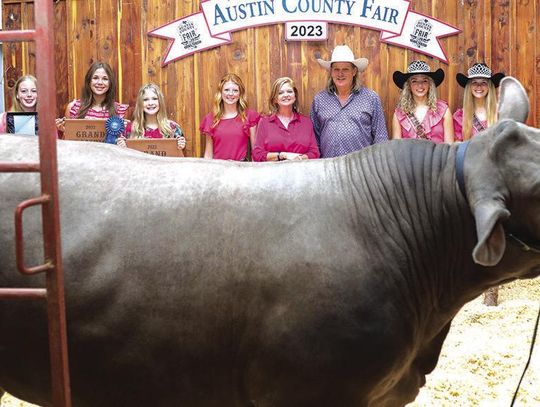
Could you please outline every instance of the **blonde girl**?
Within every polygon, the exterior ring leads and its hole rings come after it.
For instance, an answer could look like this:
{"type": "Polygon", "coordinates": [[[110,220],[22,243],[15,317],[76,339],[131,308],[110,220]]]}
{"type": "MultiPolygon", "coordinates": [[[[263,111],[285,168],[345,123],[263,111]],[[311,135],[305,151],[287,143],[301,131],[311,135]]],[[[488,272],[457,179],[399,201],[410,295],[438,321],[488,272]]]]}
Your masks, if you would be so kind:
{"type": "MultiPolygon", "coordinates": [[[[31,75],[24,75],[17,80],[13,89],[13,102],[10,111],[15,112],[37,112],[37,79],[31,75]]],[[[7,127],[6,118],[7,117],[6,112],[1,114],[0,121],[0,132],[5,132],[7,127]]]]}
{"type": "Polygon", "coordinates": [[[128,123],[125,131],[125,135],[118,138],[117,144],[123,147],[126,147],[125,138],[177,138],[178,144],[178,148],[184,149],[186,145],[186,141],[181,128],[176,122],[168,119],[163,93],[158,86],[152,83],[149,83],[142,86],[139,90],[138,94],[132,122],[128,123]]]}
{"type": "Polygon", "coordinates": [[[463,108],[456,111],[453,116],[456,140],[461,141],[467,140],[493,124],[497,121],[497,96],[496,89],[505,74],[500,72],[493,75],[491,70],[485,63],[475,63],[468,71],[468,76],[460,73],[456,74],[456,79],[460,86],[464,87],[463,108]]]}
{"type": "Polygon", "coordinates": [[[409,138],[427,139],[437,143],[445,142],[450,143],[454,141],[454,132],[451,113],[447,103],[442,100],[438,99],[436,89],[443,81],[445,76],[442,68],[432,72],[427,62],[417,60],[410,63],[406,72],[395,71],[393,75],[394,82],[402,91],[396,108],[394,112],[392,123],[392,139],[409,138]]]}

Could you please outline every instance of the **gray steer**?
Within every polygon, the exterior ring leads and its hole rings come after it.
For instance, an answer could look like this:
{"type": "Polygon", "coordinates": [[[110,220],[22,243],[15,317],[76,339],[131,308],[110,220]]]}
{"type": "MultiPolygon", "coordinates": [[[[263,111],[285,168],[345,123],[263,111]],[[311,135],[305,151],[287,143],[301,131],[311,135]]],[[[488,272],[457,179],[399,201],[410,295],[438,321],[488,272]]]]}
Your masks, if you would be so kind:
{"type": "MultiPolygon", "coordinates": [[[[488,288],[518,278],[531,278],[540,275],[540,252],[528,249],[518,241],[537,243],[540,238],[540,131],[522,124],[528,113],[528,101],[521,84],[511,77],[502,82],[501,121],[470,141],[464,156],[464,196],[455,177],[458,146],[415,140],[393,141],[335,159],[265,164],[158,158],[104,144],[58,141],[61,216],[73,402],[76,407],[160,406],[400,406],[412,401],[436,364],[451,321],[462,306],[488,288]]],[[[0,386],[20,398],[46,406],[50,399],[45,305],[36,301],[1,301],[0,306],[0,386]]],[[[43,277],[23,277],[15,270],[13,212],[18,202],[39,195],[37,175],[0,173],[0,287],[43,286],[43,277]]],[[[37,160],[35,138],[0,136],[0,161],[37,160]]],[[[40,263],[40,217],[27,213],[25,229],[34,235],[27,238],[27,264],[40,263]]]]}

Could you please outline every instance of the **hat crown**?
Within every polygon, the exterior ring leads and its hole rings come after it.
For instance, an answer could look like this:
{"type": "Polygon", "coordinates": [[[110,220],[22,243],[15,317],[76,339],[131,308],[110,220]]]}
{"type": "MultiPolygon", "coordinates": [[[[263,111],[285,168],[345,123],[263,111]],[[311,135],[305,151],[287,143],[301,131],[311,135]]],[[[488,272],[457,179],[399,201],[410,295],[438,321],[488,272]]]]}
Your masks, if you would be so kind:
{"type": "Polygon", "coordinates": [[[351,49],[346,45],[339,45],[341,46],[336,46],[332,53],[331,60],[332,61],[341,62],[339,61],[346,62],[351,62],[355,60],[354,55],[351,49]]]}
{"type": "Polygon", "coordinates": [[[358,72],[363,72],[366,68],[368,64],[368,60],[365,58],[355,58],[353,52],[349,46],[345,45],[339,45],[334,48],[332,53],[331,60],[328,61],[318,58],[317,61],[321,66],[327,70],[331,70],[331,65],[336,62],[348,62],[354,65],[358,70],[358,72]]]}
{"type": "Polygon", "coordinates": [[[487,78],[491,78],[492,76],[492,72],[490,68],[485,64],[481,63],[475,63],[468,71],[468,75],[469,79],[472,78],[478,77],[487,78]]]}
{"type": "Polygon", "coordinates": [[[428,73],[430,72],[430,68],[428,64],[426,62],[418,60],[415,60],[410,63],[407,70],[407,73],[428,73]]]}

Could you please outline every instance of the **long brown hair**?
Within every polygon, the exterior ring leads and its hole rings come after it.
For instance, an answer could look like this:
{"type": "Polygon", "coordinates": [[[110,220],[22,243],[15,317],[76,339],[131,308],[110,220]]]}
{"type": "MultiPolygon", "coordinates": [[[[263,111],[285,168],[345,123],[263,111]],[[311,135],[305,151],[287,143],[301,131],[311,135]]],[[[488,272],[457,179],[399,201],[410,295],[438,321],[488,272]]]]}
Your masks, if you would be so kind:
{"type": "Polygon", "coordinates": [[[224,114],[224,104],[222,96],[222,92],[224,85],[228,82],[232,82],[236,84],[239,88],[239,99],[237,103],[237,111],[243,123],[246,119],[246,112],[248,107],[247,102],[245,95],[245,87],[240,77],[233,73],[229,73],[222,77],[218,86],[217,91],[214,97],[214,111],[213,109],[214,117],[212,127],[213,128],[217,126],[222,118],[224,114]]]}
{"type": "Polygon", "coordinates": [[[77,118],[84,118],[87,112],[94,103],[94,95],[91,88],[91,80],[96,70],[102,68],[108,76],[109,82],[109,88],[105,95],[105,100],[100,105],[108,110],[110,116],[114,116],[116,113],[115,101],[116,97],[116,89],[117,85],[116,78],[109,64],[105,62],[98,61],[93,63],[88,70],[85,76],[84,83],[81,93],[81,106],[77,118]]]}
{"type": "MultiPolygon", "coordinates": [[[[21,83],[27,80],[29,80],[33,82],[37,89],[37,79],[32,75],[24,75],[19,78],[16,82],[14,88],[13,86],[13,91],[12,106],[10,110],[16,112],[20,112],[24,111],[24,110],[18,98],[17,97],[19,91],[19,87],[21,83]]],[[[37,111],[37,102],[36,100],[35,111],[37,111]]]]}

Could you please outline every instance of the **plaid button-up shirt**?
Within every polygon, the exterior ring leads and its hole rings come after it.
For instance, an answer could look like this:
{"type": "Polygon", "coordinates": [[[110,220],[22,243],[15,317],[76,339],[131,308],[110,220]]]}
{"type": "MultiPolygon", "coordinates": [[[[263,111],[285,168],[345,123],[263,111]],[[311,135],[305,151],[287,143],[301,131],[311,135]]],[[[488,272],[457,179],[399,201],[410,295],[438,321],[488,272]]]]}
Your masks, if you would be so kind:
{"type": "Polygon", "coordinates": [[[310,115],[322,158],[341,156],[368,146],[388,140],[388,136],[383,109],[379,96],[373,90],[363,87],[359,90],[352,93],[344,106],[342,106],[336,94],[331,94],[324,90],[317,94],[314,98],[310,115]]]}

